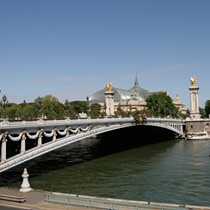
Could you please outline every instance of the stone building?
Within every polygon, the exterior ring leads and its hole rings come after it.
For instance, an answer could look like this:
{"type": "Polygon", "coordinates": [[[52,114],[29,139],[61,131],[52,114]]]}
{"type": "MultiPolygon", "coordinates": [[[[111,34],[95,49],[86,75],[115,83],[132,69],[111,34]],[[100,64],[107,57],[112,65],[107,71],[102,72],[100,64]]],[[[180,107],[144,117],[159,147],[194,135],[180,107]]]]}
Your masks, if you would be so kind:
{"type": "MultiPolygon", "coordinates": [[[[135,80],[134,85],[131,89],[127,90],[122,89],[114,87],[111,87],[112,95],[109,95],[109,99],[111,97],[112,102],[114,107],[114,112],[118,110],[119,108],[124,111],[127,112],[139,111],[143,110],[147,108],[146,99],[148,96],[154,93],[140,87],[136,76],[135,80]]],[[[104,87],[104,88],[92,94],[89,98],[89,102],[90,104],[97,103],[101,105],[102,107],[102,113],[103,111],[107,113],[108,113],[106,105],[107,97],[107,87],[104,87]]],[[[177,96],[174,102],[175,106],[184,114],[188,113],[187,112],[187,108],[182,104],[179,96],[177,94],[177,96]]]]}
{"type": "Polygon", "coordinates": [[[173,103],[179,110],[182,114],[187,114],[188,110],[186,106],[183,104],[182,103],[180,98],[178,94],[177,95],[174,101],[173,102],[173,103]]]}

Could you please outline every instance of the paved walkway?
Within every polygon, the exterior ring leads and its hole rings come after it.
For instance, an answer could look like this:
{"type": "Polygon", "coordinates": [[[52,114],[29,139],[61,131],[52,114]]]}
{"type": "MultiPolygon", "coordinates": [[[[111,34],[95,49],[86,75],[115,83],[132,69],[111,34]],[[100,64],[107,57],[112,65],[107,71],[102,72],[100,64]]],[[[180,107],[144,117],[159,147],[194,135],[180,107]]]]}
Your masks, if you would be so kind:
{"type": "MultiPolygon", "coordinates": [[[[22,210],[57,210],[87,210],[88,206],[84,204],[84,206],[68,206],[55,204],[46,202],[44,199],[44,191],[38,190],[33,190],[30,192],[24,193],[19,191],[19,189],[4,188],[0,188],[0,205],[8,206],[13,207],[18,207],[22,210]],[[13,197],[11,196],[20,197],[25,197],[25,202],[10,201],[2,199],[5,195],[10,196],[11,199],[13,197]]],[[[103,210],[112,209],[114,208],[109,208],[104,204],[108,201],[113,201],[111,202],[122,204],[122,205],[117,207],[117,209],[128,210],[135,208],[127,205],[127,204],[136,203],[144,203],[141,201],[133,201],[116,199],[106,198],[102,198],[87,196],[79,195],[73,195],[58,193],[52,193],[52,195],[55,195],[55,201],[58,200],[58,197],[65,198],[65,196],[73,198],[73,197],[77,197],[81,199],[79,202],[81,202],[83,197],[84,198],[90,198],[94,203],[94,198],[96,202],[97,201],[101,200],[105,201],[100,208],[95,208],[91,207],[92,210],[103,210]]],[[[170,204],[149,202],[143,202],[148,204],[145,205],[137,208],[139,210],[153,209],[153,210],[157,209],[158,210],[162,209],[179,210],[184,209],[189,210],[210,210],[210,207],[198,206],[193,206],[189,205],[185,206],[174,204],[170,204]]]]}
{"type": "Polygon", "coordinates": [[[55,210],[53,209],[60,210],[82,210],[86,209],[87,210],[87,207],[83,207],[65,206],[52,204],[48,204],[48,203],[44,201],[44,191],[34,190],[33,190],[30,192],[25,193],[21,192],[19,192],[19,189],[12,189],[4,188],[0,188],[0,194],[3,195],[15,196],[20,197],[24,196],[26,197],[26,201],[22,203],[20,202],[8,201],[4,200],[0,200],[0,204],[3,205],[8,206],[12,206],[24,208],[32,210],[55,210]]]}

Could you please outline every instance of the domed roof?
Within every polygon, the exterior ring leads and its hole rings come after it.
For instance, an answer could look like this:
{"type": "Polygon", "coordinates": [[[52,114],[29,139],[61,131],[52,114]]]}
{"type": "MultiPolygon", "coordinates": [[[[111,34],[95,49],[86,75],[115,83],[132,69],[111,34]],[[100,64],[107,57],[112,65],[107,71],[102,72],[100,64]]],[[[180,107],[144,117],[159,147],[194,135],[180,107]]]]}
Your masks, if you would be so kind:
{"type": "MultiPolygon", "coordinates": [[[[139,86],[137,79],[137,77],[136,76],[134,85],[131,89],[127,90],[119,89],[121,88],[112,87],[112,92],[114,92],[114,101],[116,102],[120,102],[120,101],[132,99],[137,100],[141,100],[145,101],[148,96],[154,92],[149,92],[149,91],[144,89],[139,86]]],[[[106,86],[105,88],[98,91],[92,94],[89,98],[90,103],[104,103],[105,101],[105,93],[107,89],[106,90],[106,86]]]]}
{"type": "Polygon", "coordinates": [[[149,95],[153,93],[154,92],[149,92],[149,91],[140,87],[137,80],[137,78],[136,76],[134,86],[128,91],[133,92],[137,94],[142,98],[144,99],[142,100],[146,100],[146,99],[149,95]]]}

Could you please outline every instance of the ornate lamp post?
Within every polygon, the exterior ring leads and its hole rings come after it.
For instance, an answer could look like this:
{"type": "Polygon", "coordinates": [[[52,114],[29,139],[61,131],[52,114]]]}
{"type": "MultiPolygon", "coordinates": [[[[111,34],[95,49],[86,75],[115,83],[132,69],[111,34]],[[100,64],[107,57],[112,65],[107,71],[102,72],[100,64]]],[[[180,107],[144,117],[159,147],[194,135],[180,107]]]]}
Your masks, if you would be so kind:
{"type": "Polygon", "coordinates": [[[4,111],[3,116],[5,119],[6,115],[6,108],[7,98],[5,94],[2,98],[2,100],[4,111]]]}
{"type": "Polygon", "coordinates": [[[90,116],[90,112],[89,114],[90,110],[90,106],[89,97],[87,95],[86,99],[87,113],[87,118],[91,117],[90,116]]]}

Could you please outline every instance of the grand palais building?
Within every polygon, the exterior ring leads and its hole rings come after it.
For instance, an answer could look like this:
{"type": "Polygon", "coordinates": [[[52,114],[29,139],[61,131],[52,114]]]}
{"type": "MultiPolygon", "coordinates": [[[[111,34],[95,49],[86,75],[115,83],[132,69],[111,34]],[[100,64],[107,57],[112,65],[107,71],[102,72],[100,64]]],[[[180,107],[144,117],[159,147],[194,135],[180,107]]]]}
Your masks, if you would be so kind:
{"type": "MultiPolygon", "coordinates": [[[[113,97],[114,101],[114,111],[116,111],[120,108],[122,110],[126,112],[140,111],[145,109],[147,108],[146,99],[148,96],[154,93],[140,87],[136,76],[135,80],[134,85],[131,89],[127,90],[122,89],[114,87],[111,88],[114,93],[113,97]]],[[[97,103],[101,105],[103,110],[105,107],[105,93],[107,89],[107,87],[104,88],[92,94],[89,98],[89,103],[92,104],[97,103]]],[[[187,109],[181,102],[179,95],[177,95],[174,101],[173,100],[174,105],[178,108],[181,113],[186,114],[187,110],[187,109]]]]}

